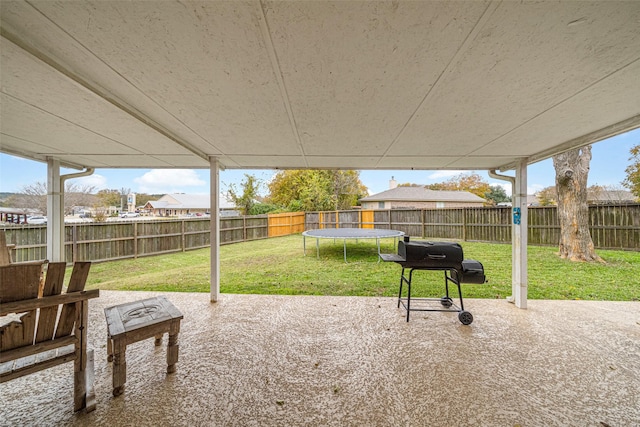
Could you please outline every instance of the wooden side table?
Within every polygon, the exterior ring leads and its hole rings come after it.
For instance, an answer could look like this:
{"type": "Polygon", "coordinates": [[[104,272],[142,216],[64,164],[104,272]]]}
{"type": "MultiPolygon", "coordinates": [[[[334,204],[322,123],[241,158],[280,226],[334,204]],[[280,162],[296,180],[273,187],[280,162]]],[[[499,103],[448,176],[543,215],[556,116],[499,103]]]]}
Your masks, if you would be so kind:
{"type": "Polygon", "coordinates": [[[113,361],[113,395],[117,396],[123,393],[126,380],[126,346],[144,339],[155,337],[155,346],[161,345],[163,333],[168,332],[167,361],[167,374],[175,372],[178,359],[178,336],[180,329],[180,322],[183,317],[182,313],[169,301],[163,296],[143,300],[105,308],[105,313],[108,329],[107,348],[108,362],[113,361]]]}

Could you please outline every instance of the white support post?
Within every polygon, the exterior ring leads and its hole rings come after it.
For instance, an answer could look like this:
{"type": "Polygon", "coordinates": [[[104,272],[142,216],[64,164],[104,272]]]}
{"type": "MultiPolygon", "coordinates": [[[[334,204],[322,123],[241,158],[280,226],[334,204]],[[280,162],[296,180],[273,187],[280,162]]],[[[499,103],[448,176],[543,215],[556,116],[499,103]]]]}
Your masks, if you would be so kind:
{"type": "Polygon", "coordinates": [[[63,188],[61,188],[60,169],[60,164],[59,160],[48,158],[47,161],[47,258],[50,262],[61,262],[65,261],[64,240],[65,236],[64,231],[64,199],[63,188]]]}
{"type": "Polygon", "coordinates": [[[517,307],[523,309],[527,309],[528,267],[527,259],[528,231],[527,183],[527,161],[520,161],[516,169],[515,184],[515,198],[513,208],[513,230],[512,253],[512,296],[517,307]]]}
{"type": "Polygon", "coordinates": [[[211,216],[210,227],[210,241],[211,245],[210,266],[210,302],[217,302],[220,296],[220,260],[219,256],[220,244],[220,239],[219,200],[219,160],[215,157],[209,157],[210,163],[210,212],[211,216]]]}

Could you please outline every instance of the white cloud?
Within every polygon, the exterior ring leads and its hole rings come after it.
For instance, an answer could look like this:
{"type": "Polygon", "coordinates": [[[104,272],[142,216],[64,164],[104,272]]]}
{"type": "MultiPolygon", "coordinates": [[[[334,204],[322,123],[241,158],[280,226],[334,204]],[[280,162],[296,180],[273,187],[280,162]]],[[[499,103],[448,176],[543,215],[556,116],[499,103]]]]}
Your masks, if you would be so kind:
{"type": "Polygon", "coordinates": [[[541,184],[532,184],[527,186],[527,194],[532,195],[547,187],[541,184]]]}
{"type": "Polygon", "coordinates": [[[81,186],[92,186],[96,188],[96,191],[98,191],[106,188],[107,180],[104,176],[98,174],[95,174],[84,177],[80,177],[69,181],[81,186]]]}
{"type": "Polygon", "coordinates": [[[138,185],[138,192],[144,193],[159,194],[186,192],[184,189],[188,187],[199,187],[208,184],[198,176],[195,170],[189,169],[155,169],[145,173],[140,177],[134,178],[134,182],[138,185]]]}
{"type": "Polygon", "coordinates": [[[445,178],[449,178],[460,174],[462,173],[469,172],[471,171],[455,170],[440,170],[428,175],[428,177],[426,178],[435,180],[445,178]]]}

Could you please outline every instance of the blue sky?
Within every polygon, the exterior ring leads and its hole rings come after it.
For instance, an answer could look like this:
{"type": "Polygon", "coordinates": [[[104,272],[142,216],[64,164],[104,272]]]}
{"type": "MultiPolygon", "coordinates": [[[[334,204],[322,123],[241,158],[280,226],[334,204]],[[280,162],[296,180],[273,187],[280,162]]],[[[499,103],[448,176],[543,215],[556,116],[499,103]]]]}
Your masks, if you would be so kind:
{"type": "MultiPolygon", "coordinates": [[[[73,180],[94,186],[98,189],[111,189],[130,188],[137,193],[165,194],[175,192],[194,194],[209,194],[209,170],[97,169],[92,176],[73,180]]],[[[591,166],[589,176],[589,185],[602,185],[620,187],[626,175],[625,170],[629,163],[629,151],[631,147],[640,143],[640,128],[593,145],[591,166]]],[[[0,154],[0,192],[19,192],[22,187],[39,181],[46,182],[46,164],[3,154],[0,154]]],[[[398,183],[430,184],[443,181],[464,171],[361,171],[360,176],[361,180],[369,189],[370,195],[387,190],[392,175],[398,183]]],[[[554,185],[555,173],[551,159],[528,166],[528,193],[532,194],[543,188],[554,185]]],[[[263,182],[267,183],[276,172],[271,170],[226,170],[220,172],[221,190],[225,192],[230,184],[240,185],[246,173],[253,175],[263,182]]],[[[490,183],[503,185],[506,183],[489,178],[485,171],[476,171],[490,183]]],[[[78,172],[73,169],[62,173],[78,172]]],[[[263,194],[267,192],[265,184],[263,194]]]]}

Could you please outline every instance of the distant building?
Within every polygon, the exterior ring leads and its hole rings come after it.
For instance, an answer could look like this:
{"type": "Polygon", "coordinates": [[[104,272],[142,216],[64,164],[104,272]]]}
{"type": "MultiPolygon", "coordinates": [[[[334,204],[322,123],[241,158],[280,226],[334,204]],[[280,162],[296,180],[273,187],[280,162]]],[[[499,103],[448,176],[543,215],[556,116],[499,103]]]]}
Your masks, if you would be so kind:
{"type": "MultiPolygon", "coordinates": [[[[191,195],[175,193],[173,194],[166,194],[156,201],[148,201],[144,208],[145,211],[154,216],[180,216],[192,214],[199,215],[209,214],[211,208],[210,195],[191,195]]],[[[239,211],[234,204],[229,201],[222,195],[220,195],[219,202],[220,216],[236,216],[240,215],[239,211]]]]}
{"type": "MultiPolygon", "coordinates": [[[[487,200],[466,191],[440,191],[430,190],[420,186],[403,186],[392,188],[383,192],[366,197],[360,200],[362,209],[398,209],[443,208],[470,207],[482,207],[487,200]]],[[[393,186],[395,182],[390,183],[393,186]]]]}
{"type": "Polygon", "coordinates": [[[588,204],[618,204],[637,203],[637,200],[634,195],[630,191],[620,190],[588,190],[587,194],[588,204]]]}

